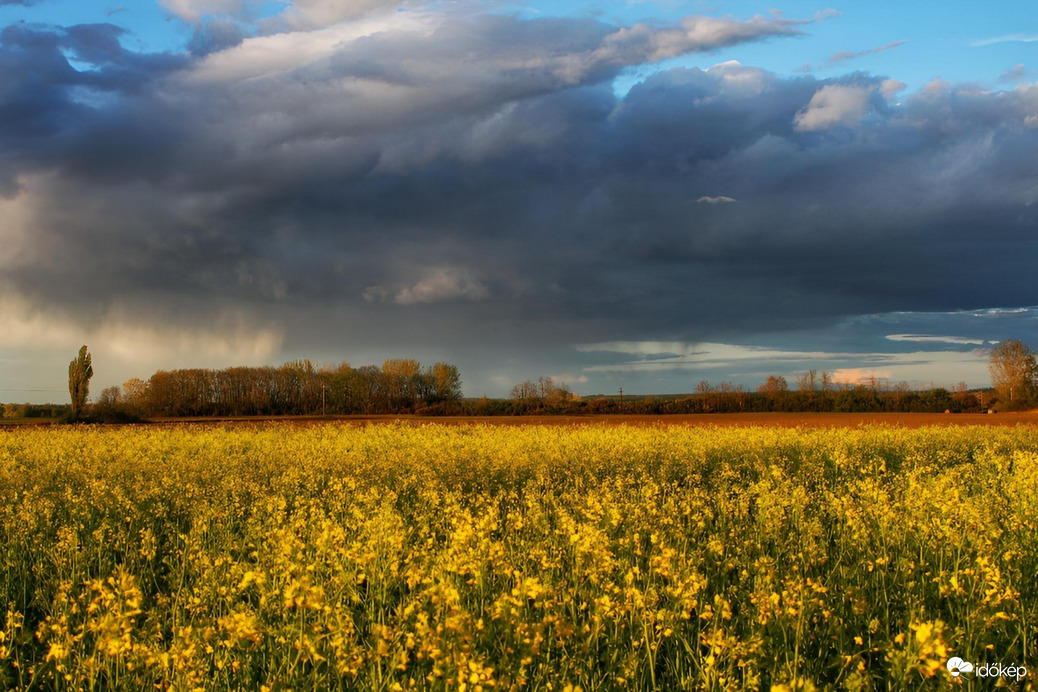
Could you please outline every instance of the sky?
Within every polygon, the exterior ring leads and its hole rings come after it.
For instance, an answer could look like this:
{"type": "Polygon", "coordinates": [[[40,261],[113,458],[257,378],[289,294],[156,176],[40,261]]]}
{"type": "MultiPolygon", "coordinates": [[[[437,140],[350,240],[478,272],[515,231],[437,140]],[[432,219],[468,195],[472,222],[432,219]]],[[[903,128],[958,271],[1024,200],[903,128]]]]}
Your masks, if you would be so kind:
{"type": "Polygon", "coordinates": [[[67,364],[86,343],[94,357],[93,391],[162,369],[274,364],[298,358],[360,366],[403,356],[458,365],[466,396],[503,396],[519,380],[549,375],[580,393],[690,393],[701,380],[754,386],[773,373],[792,380],[807,369],[828,370],[847,383],[871,378],[920,386],[988,385],[987,351],[1002,338],[1038,344],[1038,6],[1031,2],[839,3],[724,1],[254,0],[0,0],[0,401],[66,401],[67,364]]]}

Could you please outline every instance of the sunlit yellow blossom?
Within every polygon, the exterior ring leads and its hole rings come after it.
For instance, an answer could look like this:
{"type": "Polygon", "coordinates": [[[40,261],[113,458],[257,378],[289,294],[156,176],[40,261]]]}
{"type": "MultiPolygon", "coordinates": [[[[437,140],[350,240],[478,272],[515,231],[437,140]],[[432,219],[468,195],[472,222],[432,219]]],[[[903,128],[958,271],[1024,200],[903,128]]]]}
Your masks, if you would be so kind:
{"type": "Polygon", "coordinates": [[[1038,431],[1026,428],[800,430],[614,426],[268,425],[0,430],[0,527],[6,616],[0,628],[0,686],[16,689],[421,689],[490,690],[685,689],[939,689],[948,683],[947,658],[969,652],[1023,661],[1023,643],[1038,641],[1038,587],[1028,569],[1038,562],[1038,431]]]}

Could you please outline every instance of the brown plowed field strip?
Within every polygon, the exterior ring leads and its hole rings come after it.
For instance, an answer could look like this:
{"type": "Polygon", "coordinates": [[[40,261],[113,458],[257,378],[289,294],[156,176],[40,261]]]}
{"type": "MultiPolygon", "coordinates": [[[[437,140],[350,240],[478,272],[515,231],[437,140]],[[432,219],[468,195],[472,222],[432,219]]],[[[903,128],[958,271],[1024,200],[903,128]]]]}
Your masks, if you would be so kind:
{"type": "Polygon", "coordinates": [[[885,425],[912,428],[928,426],[999,426],[1038,425],[1038,411],[1016,413],[980,414],[888,413],[758,413],[659,415],[512,416],[474,416],[436,417],[405,415],[348,416],[311,417],[306,416],[221,418],[153,419],[153,423],[179,423],[218,424],[278,422],[304,426],[331,423],[377,424],[384,423],[470,425],[480,424],[509,426],[548,425],[630,425],[747,427],[755,426],[804,427],[858,427],[866,425],[885,425]]]}

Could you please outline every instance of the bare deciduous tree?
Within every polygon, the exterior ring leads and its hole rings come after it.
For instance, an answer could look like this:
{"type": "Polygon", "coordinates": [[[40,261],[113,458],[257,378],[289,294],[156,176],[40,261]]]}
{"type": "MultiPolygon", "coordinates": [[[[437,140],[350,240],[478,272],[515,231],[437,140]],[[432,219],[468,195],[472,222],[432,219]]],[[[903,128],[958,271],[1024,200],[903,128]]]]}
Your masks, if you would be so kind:
{"type": "Polygon", "coordinates": [[[783,395],[789,391],[788,384],[785,378],[781,376],[770,375],[765,382],[758,386],[758,392],[771,398],[775,398],[783,395]]]}
{"type": "Polygon", "coordinates": [[[1002,401],[1008,408],[1021,408],[1033,404],[1038,372],[1038,361],[1034,352],[1020,341],[1015,339],[1008,339],[1000,342],[991,352],[989,366],[992,382],[1002,401]]]}
{"type": "Polygon", "coordinates": [[[116,386],[111,386],[104,389],[98,399],[97,404],[108,407],[116,407],[122,403],[122,394],[120,388],[116,386]]]}
{"type": "Polygon", "coordinates": [[[515,400],[529,400],[537,398],[538,394],[538,385],[530,380],[525,380],[511,387],[510,393],[510,397],[515,400]]]}
{"type": "Polygon", "coordinates": [[[796,383],[798,391],[812,393],[816,390],[816,378],[817,374],[816,370],[812,369],[796,377],[796,383]]]}

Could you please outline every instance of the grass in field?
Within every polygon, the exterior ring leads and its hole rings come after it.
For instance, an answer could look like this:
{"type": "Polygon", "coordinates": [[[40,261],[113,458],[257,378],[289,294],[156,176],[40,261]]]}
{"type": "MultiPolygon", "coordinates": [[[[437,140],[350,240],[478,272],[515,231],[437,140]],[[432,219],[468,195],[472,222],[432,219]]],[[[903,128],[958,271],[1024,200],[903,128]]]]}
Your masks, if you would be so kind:
{"type": "Polygon", "coordinates": [[[952,681],[944,665],[953,654],[969,661],[1038,664],[1038,433],[1031,427],[831,430],[544,427],[338,426],[299,428],[272,425],[252,428],[11,429],[0,433],[0,687],[19,689],[356,689],[549,690],[648,689],[941,689],[952,681]]]}

